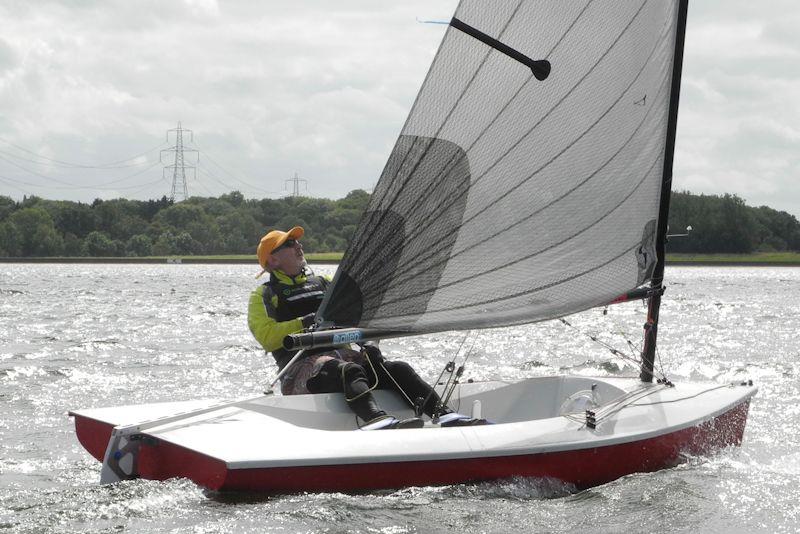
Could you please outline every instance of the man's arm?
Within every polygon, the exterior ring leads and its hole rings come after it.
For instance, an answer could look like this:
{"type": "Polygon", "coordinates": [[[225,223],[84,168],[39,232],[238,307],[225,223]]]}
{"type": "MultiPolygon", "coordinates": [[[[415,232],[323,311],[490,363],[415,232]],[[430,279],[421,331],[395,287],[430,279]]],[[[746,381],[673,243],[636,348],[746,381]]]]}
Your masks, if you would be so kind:
{"type": "Polygon", "coordinates": [[[299,332],[303,330],[302,318],[298,318],[280,322],[276,318],[277,297],[270,291],[268,285],[262,285],[251,293],[248,309],[248,325],[253,335],[266,351],[271,352],[282,347],[283,338],[289,334],[299,332]]]}

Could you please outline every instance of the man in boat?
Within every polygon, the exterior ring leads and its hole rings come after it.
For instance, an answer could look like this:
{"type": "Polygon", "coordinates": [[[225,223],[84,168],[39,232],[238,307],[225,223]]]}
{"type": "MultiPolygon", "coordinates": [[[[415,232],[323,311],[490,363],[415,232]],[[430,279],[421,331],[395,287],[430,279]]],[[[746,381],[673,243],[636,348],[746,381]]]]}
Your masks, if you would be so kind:
{"type": "MultiPolygon", "coordinates": [[[[364,423],[361,429],[418,428],[424,425],[419,417],[400,420],[388,414],[380,408],[371,392],[375,388],[396,390],[410,405],[422,404],[422,411],[432,418],[438,406],[440,426],[463,426],[486,424],[486,420],[467,417],[440,405],[440,399],[433,389],[405,362],[385,360],[376,346],[366,346],[360,351],[344,348],[317,348],[307,351],[304,357],[294,363],[281,380],[281,390],[283,395],[342,392],[349,406],[364,423]]],[[[314,324],[315,314],[321,303],[330,279],[309,273],[300,240],[304,234],[304,229],[298,226],[286,231],[272,230],[262,238],[257,248],[258,261],[263,270],[258,276],[269,272],[269,279],[252,292],[249,302],[248,323],[250,330],[266,351],[271,352],[279,368],[283,369],[296,353],[283,348],[282,341],[286,335],[300,332],[314,324]]]]}

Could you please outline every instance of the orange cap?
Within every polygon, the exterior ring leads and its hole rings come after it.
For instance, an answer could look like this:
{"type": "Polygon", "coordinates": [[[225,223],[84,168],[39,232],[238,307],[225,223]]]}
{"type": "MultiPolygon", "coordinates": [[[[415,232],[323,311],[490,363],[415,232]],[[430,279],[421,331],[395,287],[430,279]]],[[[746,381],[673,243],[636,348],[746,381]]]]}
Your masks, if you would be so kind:
{"type": "Polygon", "coordinates": [[[271,231],[262,238],[257,248],[257,256],[259,263],[263,269],[266,269],[268,256],[277,248],[283,244],[289,239],[300,240],[304,234],[304,229],[299,226],[295,226],[287,232],[276,230],[271,231]]]}

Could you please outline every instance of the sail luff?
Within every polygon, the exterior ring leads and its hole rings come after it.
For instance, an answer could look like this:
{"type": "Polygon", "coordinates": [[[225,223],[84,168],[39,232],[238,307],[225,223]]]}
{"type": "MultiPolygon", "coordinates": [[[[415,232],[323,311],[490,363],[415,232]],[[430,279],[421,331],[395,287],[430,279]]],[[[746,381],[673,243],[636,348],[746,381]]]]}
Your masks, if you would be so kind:
{"type": "MultiPolygon", "coordinates": [[[[676,36],[668,127],[664,163],[656,240],[656,249],[657,259],[651,282],[652,288],[661,288],[663,283],[665,260],[666,239],[673,172],[673,165],[683,61],[686,26],[688,11],[688,0],[680,0],[676,36]]],[[[658,323],[662,292],[659,291],[649,298],[647,321],[645,325],[645,332],[640,379],[644,382],[652,382],[658,331],[658,323]]]]}

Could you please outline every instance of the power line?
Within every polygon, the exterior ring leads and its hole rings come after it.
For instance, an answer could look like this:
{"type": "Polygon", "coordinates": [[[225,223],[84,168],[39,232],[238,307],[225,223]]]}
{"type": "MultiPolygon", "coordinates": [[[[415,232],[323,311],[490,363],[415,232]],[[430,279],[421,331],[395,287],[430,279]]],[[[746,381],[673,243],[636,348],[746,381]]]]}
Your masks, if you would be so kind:
{"type": "Polygon", "coordinates": [[[235,188],[224,181],[214,174],[203,165],[198,165],[198,170],[203,174],[204,174],[218,183],[228,190],[233,191],[235,188]]]}
{"type": "MultiPolygon", "coordinates": [[[[282,192],[270,191],[255,185],[244,180],[230,172],[213,158],[206,149],[203,149],[204,159],[210,162],[233,180],[244,185],[245,186],[270,195],[278,195],[282,192]]],[[[196,143],[192,143],[198,148],[200,148],[196,143]]]]}
{"type": "Polygon", "coordinates": [[[17,182],[17,181],[0,175],[0,181],[1,181],[23,193],[24,195],[28,195],[32,193],[19,187],[15,185],[11,182],[17,182]]]}
{"type": "MultiPolygon", "coordinates": [[[[85,189],[108,190],[127,189],[124,187],[105,187],[110,185],[125,181],[129,179],[142,174],[160,164],[159,160],[147,167],[136,172],[117,179],[99,184],[85,185],[78,185],[43,174],[20,165],[0,155],[1,159],[31,174],[62,185],[54,185],[50,184],[44,185],[16,180],[6,177],[7,180],[12,180],[27,185],[41,188],[64,189],[85,189]]],[[[142,184],[138,184],[132,187],[137,187],[142,184]]]]}
{"type": "Polygon", "coordinates": [[[134,196],[138,194],[142,191],[155,184],[160,184],[162,181],[168,183],[170,182],[167,180],[162,176],[160,179],[154,182],[143,185],[145,186],[130,193],[131,196],[134,196]]]}
{"type": "MultiPolygon", "coordinates": [[[[156,146],[143,152],[121,160],[104,164],[89,165],[69,162],[44,156],[0,137],[0,141],[19,150],[32,155],[40,159],[47,160],[50,164],[54,163],[60,166],[73,168],[94,169],[105,169],[133,167],[141,165],[144,163],[134,163],[123,165],[122,164],[143,156],[160,148],[167,143],[163,142],[156,146]]],[[[26,158],[6,152],[2,152],[6,155],[34,163],[44,165],[46,163],[26,158]]]]}

